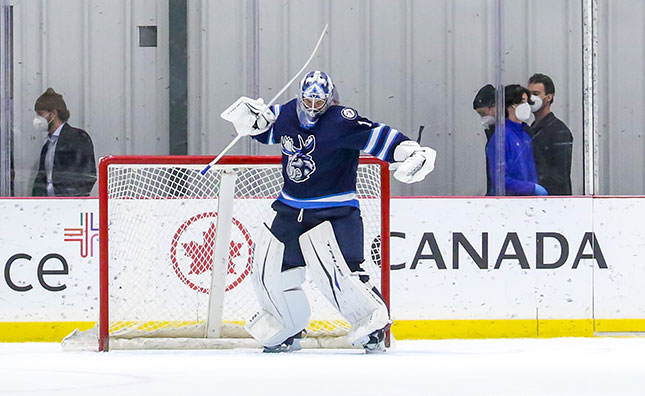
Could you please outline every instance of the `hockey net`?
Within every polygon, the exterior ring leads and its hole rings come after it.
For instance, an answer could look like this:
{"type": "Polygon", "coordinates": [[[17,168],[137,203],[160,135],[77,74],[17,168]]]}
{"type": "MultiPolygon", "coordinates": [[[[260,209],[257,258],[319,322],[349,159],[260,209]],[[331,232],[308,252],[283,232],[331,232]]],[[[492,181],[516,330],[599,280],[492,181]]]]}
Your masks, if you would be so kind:
{"type": "MultiPolygon", "coordinates": [[[[281,157],[245,156],[225,157],[204,176],[200,173],[211,158],[184,156],[111,156],[102,159],[100,165],[100,242],[101,248],[99,349],[162,348],[222,348],[257,345],[243,328],[245,322],[259,307],[254,294],[250,273],[256,235],[265,222],[269,226],[274,216],[271,205],[282,189],[281,157]],[[232,188],[224,187],[226,180],[235,182],[232,188]]],[[[389,298],[389,223],[389,175],[385,164],[373,158],[361,158],[357,180],[357,188],[364,226],[365,268],[388,302],[389,298]]],[[[348,325],[307,278],[304,287],[313,308],[305,347],[345,346],[348,325]]]]}

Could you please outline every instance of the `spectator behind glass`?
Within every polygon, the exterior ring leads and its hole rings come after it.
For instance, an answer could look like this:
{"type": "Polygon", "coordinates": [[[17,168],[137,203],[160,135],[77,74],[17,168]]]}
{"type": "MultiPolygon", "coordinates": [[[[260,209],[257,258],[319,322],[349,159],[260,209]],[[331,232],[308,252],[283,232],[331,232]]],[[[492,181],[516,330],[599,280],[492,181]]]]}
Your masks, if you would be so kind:
{"type": "Polygon", "coordinates": [[[89,196],[96,179],[96,169],[93,144],[89,135],[83,130],[72,127],[67,122],[70,115],[63,97],[49,87],[37,100],[34,107],[36,114],[33,122],[35,130],[47,132],[47,138],[41,150],[38,172],[35,179],[32,192],[32,196],[89,196]]]}
{"type": "MultiPolygon", "coordinates": [[[[485,132],[488,143],[495,130],[496,115],[495,100],[496,90],[491,84],[487,84],[478,91],[473,101],[473,108],[481,118],[481,123],[485,132]]],[[[486,152],[486,172],[487,180],[486,195],[489,195],[492,188],[488,157],[486,152]]]]}
{"type": "Polygon", "coordinates": [[[568,127],[552,113],[550,108],[554,100],[555,87],[551,77],[537,72],[530,77],[528,87],[529,91],[536,97],[540,98],[537,104],[542,103],[535,111],[535,122],[529,130],[533,140],[533,150],[538,178],[538,182],[546,188],[550,195],[572,195],[571,179],[572,147],[573,137],[568,127]]]}
{"type": "MultiPolygon", "coordinates": [[[[529,119],[531,112],[530,92],[525,88],[519,85],[510,85],[505,87],[505,160],[505,183],[506,195],[548,195],[547,190],[537,183],[537,177],[532,149],[532,140],[527,131],[528,126],[525,122],[529,119]]],[[[497,153],[495,141],[496,133],[494,133],[486,147],[487,156],[489,160],[489,164],[492,186],[490,195],[498,195],[495,190],[495,182],[496,178],[495,165],[497,153]]]]}

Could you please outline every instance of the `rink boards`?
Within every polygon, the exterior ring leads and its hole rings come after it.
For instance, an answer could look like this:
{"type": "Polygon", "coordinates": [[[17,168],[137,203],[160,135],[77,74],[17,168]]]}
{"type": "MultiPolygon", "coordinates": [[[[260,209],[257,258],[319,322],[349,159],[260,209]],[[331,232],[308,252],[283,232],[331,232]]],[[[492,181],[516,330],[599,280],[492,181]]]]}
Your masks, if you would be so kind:
{"type": "MultiPolygon", "coordinates": [[[[391,202],[391,308],[394,321],[393,332],[397,339],[582,336],[645,331],[645,304],[640,291],[645,274],[645,231],[637,225],[645,213],[645,198],[625,197],[591,198],[587,197],[553,198],[393,198],[391,202]]],[[[98,204],[97,199],[1,199],[0,233],[3,276],[0,286],[0,341],[57,341],[77,327],[83,329],[93,326],[98,317],[98,204]]]]}

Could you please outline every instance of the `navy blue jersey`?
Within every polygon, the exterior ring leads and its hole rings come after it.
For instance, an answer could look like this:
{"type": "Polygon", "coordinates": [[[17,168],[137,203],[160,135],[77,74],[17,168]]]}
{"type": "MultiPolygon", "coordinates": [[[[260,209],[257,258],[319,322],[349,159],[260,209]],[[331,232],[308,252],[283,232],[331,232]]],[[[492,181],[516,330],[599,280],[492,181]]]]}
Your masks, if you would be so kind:
{"type": "Polygon", "coordinates": [[[282,170],[284,185],[278,200],[292,207],[305,209],[344,206],[358,207],[356,188],[356,178],[360,152],[366,153],[388,162],[393,162],[393,151],[400,142],[410,139],[397,130],[386,125],[373,122],[361,116],[352,108],[340,106],[331,106],[310,129],[301,128],[296,111],[296,98],[283,105],[275,105],[270,108],[277,118],[270,130],[253,138],[262,143],[269,144],[280,144],[282,148],[282,170]]]}

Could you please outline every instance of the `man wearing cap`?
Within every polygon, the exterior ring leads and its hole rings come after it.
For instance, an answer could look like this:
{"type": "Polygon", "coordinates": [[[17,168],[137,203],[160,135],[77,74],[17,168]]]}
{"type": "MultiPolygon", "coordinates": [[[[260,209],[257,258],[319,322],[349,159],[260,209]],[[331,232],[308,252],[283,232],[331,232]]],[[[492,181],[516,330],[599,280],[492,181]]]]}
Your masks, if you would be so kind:
{"type": "MultiPolygon", "coordinates": [[[[487,140],[486,147],[495,131],[496,113],[495,98],[496,90],[491,84],[487,84],[478,91],[473,102],[473,108],[481,118],[481,123],[484,128],[487,140]]],[[[490,194],[492,185],[489,169],[489,162],[487,157],[486,160],[486,168],[487,182],[486,195],[490,194]]]]}
{"type": "Polygon", "coordinates": [[[47,132],[47,139],[40,153],[39,168],[34,182],[32,196],[89,196],[96,179],[96,169],[92,139],[85,131],[71,126],[67,122],[70,115],[63,97],[49,87],[36,101],[34,109],[36,113],[33,123],[35,129],[42,132],[47,132]]]}

